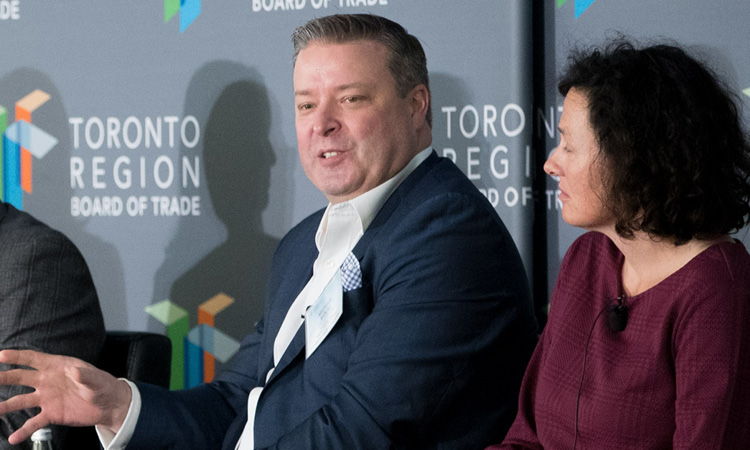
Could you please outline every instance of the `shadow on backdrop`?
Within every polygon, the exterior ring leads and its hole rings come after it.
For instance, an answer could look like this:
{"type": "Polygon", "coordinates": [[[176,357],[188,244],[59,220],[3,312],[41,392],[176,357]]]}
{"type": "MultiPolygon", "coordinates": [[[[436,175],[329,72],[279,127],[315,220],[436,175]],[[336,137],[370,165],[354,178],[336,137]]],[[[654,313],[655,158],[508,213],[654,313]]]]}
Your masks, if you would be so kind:
{"type": "Polygon", "coordinates": [[[202,155],[201,216],[182,218],[173,240],[168,247],[165,261],[155,277],[155,302],[168,298],[189,312],[192,327],[196,322],[198,305],[222,292],[234,298],[236,302],[216,317],[216,328],[238,340],[250,332],[262,315],[272,254],[279,241],[263,230],[262,213],[268,206],[271,168],[276,160],[269,136],[271,121],[271,107],[267,91],[256,71],[234,62],[216,61],[203,66],[192,79],[188,91],[184,114],[196,115],[202,130],[202,148],[202,155]],[[217,234],[219,245],[203,251],[204,242],[217,242],[217,234]]]}

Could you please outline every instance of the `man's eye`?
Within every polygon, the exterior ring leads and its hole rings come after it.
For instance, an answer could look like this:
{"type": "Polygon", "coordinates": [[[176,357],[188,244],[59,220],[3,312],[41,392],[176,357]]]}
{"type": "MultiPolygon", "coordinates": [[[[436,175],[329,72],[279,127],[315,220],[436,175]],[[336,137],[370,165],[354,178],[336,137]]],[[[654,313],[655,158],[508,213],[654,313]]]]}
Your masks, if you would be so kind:
{"type": "Polygon", "coordinates": [[[301,111],[312,109],[313,105],[310,103],[301,103],[303,104],[299,104],[297,108],[301,111]]]}
{"type": "Polygon", "coordinates": [[[355,103],[362,100],[364,98],[361,96],[348,96],[344,98],[344,102],[349,103],[355,103]]]}

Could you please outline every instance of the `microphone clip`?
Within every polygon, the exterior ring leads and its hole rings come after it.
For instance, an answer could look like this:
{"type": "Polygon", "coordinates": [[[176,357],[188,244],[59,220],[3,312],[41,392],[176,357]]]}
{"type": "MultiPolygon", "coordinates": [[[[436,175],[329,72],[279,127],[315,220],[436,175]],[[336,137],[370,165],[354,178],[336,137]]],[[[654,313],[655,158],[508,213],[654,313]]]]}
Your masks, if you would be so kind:
{"type": "Polygon", "coordinates": [[[625,296],[620,294],[614,301],[614,302],[607,306],[607,324],[610,329],[615,332],[621,332],[626,328],[628,320],[628,307],[625,302],[625,296]]]}

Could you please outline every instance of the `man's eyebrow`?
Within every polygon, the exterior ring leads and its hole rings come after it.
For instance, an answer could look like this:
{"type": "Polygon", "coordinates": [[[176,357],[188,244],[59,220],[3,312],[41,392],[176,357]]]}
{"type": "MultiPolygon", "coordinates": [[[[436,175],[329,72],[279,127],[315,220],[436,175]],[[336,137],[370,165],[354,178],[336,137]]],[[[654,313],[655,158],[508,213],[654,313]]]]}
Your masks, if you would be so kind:
{"type": "MultiPolygon", "coordinates": [[[[352,89],[360,89],[369,87],[370,85],[369,83],[359,82],[352,82],[354,83],[349,83],[338,86],[334,89],[338,92],[347,90],[352,89]]],[[[303,89],[299,90],[295,90],[294,93],[295,96],[304,96],[311,95],[311,90],[307,89],[303,89]]]]}
{"type": "Polygon", "coordinates": [[[354,83],[350,83],[339,86],[336,89],[337,91],[341,91],[349,89],[360,88],[365,88],[370,86],[370,84],[369,83],[359,82],[352,82],[354,83]]]}

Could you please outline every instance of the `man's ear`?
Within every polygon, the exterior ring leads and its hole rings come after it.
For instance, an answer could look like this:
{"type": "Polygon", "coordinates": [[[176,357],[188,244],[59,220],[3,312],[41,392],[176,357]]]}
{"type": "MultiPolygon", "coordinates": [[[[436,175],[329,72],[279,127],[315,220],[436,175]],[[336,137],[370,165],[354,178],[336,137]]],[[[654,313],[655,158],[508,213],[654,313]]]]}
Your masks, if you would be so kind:
{"type": "Polygon", "coordinates": [[[423,125],[426,121],[426,117],[430,106],[430,93],[427,87],[423,83],[413,87],[408,96],[411,108],[412,119],[415,126],[423,125]]]}

